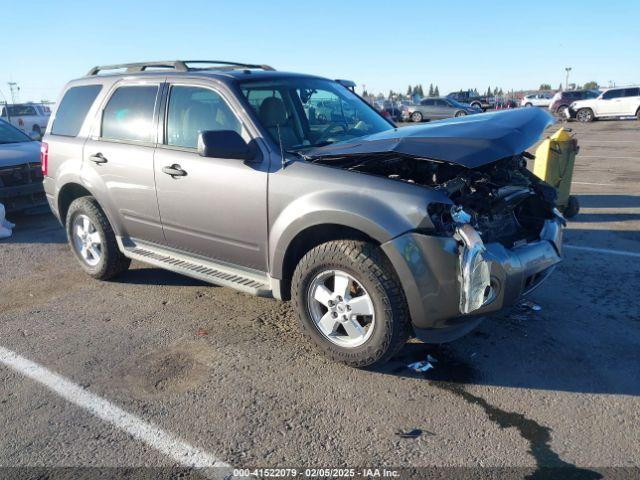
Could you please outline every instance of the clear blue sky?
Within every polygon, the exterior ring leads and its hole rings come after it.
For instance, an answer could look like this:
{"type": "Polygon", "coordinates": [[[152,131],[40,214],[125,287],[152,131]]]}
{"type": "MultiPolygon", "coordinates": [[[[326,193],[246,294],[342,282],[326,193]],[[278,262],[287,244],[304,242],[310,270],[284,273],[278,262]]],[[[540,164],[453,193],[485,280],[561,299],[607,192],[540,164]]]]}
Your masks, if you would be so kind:
{"type": "Polygon", "coordinates": [[[565,0],[526,2],[506,1],[369,1],[327,0],[311,2],[266,0],[220,1],[92,1],[15,0],[3,2],[0,29],[4,44],[0,58],[0,91],[9,97],[8,80],[21,85],[20,100],[55,99],[66,80],[84,75],[93,65],[157,59],[223,59],[270,64],[278,69],[353,80],[370,91],[387,93],[389,89],[405,91],[408,84],[437,84],[442,93],[472,86],[484,91],[488,86],[506,89],[535,88],[542,83],[550,83],[555,89],[564,78],[564,67],[572,66],[571,81],[579,83],[594,80],[603,85],[640,83],[640,1],[571,1],[565,0]]]}

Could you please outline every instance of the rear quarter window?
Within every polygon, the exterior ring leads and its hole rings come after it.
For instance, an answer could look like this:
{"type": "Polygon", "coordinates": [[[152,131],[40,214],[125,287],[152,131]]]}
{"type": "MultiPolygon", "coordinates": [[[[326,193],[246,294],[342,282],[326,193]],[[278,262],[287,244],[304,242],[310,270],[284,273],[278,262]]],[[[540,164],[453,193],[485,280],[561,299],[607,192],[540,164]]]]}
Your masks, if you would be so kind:
{"type": "Polygon", "coordinates": [[[57,135],[73,137],[77,136],[89,110],[93,104],[102,87],[101,85],[87,85],[70,88],[65,94],[62,99],[55,115],[51,130],[51,135],[57,135]]]}

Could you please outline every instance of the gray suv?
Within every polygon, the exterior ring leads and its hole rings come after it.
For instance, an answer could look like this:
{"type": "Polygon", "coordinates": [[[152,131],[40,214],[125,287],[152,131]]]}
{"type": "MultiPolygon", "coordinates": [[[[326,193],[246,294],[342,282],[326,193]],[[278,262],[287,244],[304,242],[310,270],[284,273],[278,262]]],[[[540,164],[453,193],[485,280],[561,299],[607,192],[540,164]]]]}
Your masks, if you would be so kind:
{"type": "Polygon", "coordinates": [[[92,277],[105,280],[123,273],[133,259],[251,294],[294,301],[303,330],[318,347],[333,359],[363,368],[389,360],[413,334],[427,342],[448,342],[473,329],[485,315],[512,303],[539,284],[560,260],[562,218],[555,208],[555,190],[532,175],[526,168],[526,149],[539,138],[552,117],[539,109],[526,109],[454,119],[398,129],[341,82],[312,76],[278,72],[267,66],[213,61],[170,61],[97,67],[65,87],[44,137],[41,157],[47,197],[52,211],[66,227],[70,248],[84,270],[92,277]]]}

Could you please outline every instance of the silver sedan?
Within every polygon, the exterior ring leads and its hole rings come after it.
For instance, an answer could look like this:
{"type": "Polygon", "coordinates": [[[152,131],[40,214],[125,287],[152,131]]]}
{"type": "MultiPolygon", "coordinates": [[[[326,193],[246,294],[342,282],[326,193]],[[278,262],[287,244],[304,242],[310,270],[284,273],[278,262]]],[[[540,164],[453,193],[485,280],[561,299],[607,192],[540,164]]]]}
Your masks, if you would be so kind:
{"type": "Polygon", "coordinates": [[[425,120],[435,120],[447,118],[464,116],[470,114],[481,113],[481,110],[478,109],[449,98],[427,98],[422,100],[416,105],[411,105],[405,108],[402,114],[404,121],[421,122],[425,120]]]}

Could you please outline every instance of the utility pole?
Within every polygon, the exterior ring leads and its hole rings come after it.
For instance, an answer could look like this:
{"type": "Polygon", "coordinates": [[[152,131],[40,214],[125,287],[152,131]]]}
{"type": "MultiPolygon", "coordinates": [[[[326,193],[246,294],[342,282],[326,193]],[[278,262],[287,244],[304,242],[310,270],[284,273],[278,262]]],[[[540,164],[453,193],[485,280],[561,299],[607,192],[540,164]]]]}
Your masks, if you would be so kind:
{"type": "Polygon", "coordinates": [[[569,80],[569,72],[573,69],[570,67],[565,67],[566,74],[565,89],[566,90],[568,90],[569,80]]]}
{"type": "Polygon", "coordinates": [[[20,88],[16,82],[8,82],[8,83],[10,90],[12,101],[13,104],[17,103],[19,91],[20,91],[20,88]]]}

